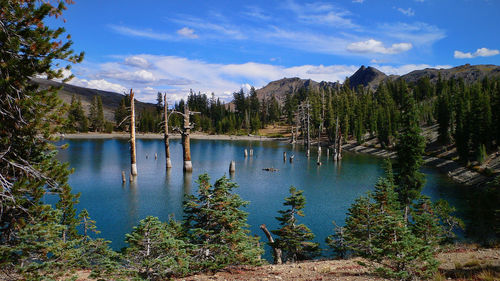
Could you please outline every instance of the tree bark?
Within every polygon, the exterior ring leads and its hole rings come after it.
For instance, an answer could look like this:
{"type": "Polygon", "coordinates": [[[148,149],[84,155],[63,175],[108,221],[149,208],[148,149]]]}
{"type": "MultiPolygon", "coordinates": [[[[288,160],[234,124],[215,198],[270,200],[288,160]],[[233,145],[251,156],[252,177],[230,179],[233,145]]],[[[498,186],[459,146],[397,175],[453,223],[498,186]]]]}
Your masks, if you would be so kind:
{"type": "Polygon", "coordinates": [[[164,94],[164,121],[165,121],[164,138],[165,151],[166,159],[166,169],[170,169],[172,166],[170,157],[169,142],[168,122],[168,106],[166,96],[166,94],[164,94]]]}
{"type": "Polygon", "coordinates": [[[268,239],[273,249],[273,254],[274,264],[282,264],[282,250],[274,246],[274,240],[267,228],[265,224],[262,224],[261,223],[260,228],[264,233],[268,239]]]}
{"type": "Polygon", "coordinates": [[[136,155],[136,151],[135,130],[135,113],[134,98],[134,94],[131,88],[130,92],[131,106],[131,110],[130,131],[130,139],[131,149],[130,147],[131,155],[131,176],[135,177],[139,173],[137,172],[136,155]]]}
{"type": "Polygon", "coordinates": [[[190,150],[190,130],[189,113],[190,115],[189,110],[187,104],[185,104],[184,109],[184,126],[182,134],[183,152],[184,167],[183,168],[184,172],[192,172],[193,169],[192,166],[190,150]]]}

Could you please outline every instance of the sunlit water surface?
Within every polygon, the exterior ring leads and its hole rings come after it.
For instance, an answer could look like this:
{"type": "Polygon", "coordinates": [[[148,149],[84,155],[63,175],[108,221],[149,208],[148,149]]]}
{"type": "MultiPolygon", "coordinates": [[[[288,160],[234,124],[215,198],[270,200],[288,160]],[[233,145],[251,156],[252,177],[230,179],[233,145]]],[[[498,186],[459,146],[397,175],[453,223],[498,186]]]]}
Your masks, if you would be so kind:
{"type": "MultiPolygon", "coordinates": [[[[236,173],[231,178],[240,186],[235,191],[244,199],[251,202],[245,209],[249,214],[248,221],[252,235],[261,235],[261,241],[267,241],[258,226],[265,223],[270,230],[278,228],[276,218],[291,185],[303,190],[306,198],[305,217],[300,219],[316,234],[316,241],[326,248],[324,240],[333,230],[332,221],[343,224],[347,210],[356,198],[372,189],[378,178],[383,175],[383,159],[367,155],[346,153],[341,162],[336,163],[323,152],[321,167],[316,164],[317,152],[313,151],[310,158],[306,157],[302,147],[278,142],[202,140],[191,140],[192,159],[194,170],[192,174],[184,174],[182,170],[182,147],[179,140],[171,140],[172,168],[166,172],[163,140],[138,139],[137,144],[137,154],[138,176],[135,182],[128,181],[130,165],[129,144],[127,140],[109,139],[105,140],[62,140],[70,146],[58,154],[59,159],[70,164],[74,171],[69,180],[74,192],[82,193],[77,209],[87,209],[101,232],[100,237],[112,241],[111,246],[117,250],[125,246],[124,237],[142,219],[151,215],[166,221],[171,213],[178,219],[182,219],[182,203],[185,195],[196,193],[197,187],[196,180],[200,174],[208,173],[213,181],[225,175],[229,177],[228,169],[231,160],[236,161],[236,173]],[[295,156],[293,163],[283,162],[283,152],[295,156]],[[244,149],[254,149],[253,157],[244,157],[244,149]],[[127,172],[127,182],[122,184],[121,171],[127,172]],[[278,168],[277,172],[262,171],[270,167],[278,168]],[[154,157],[157,152],[158,160],[154,157]]],[[[482,199],[472,196],[470,190],[452,182],[432,168],[423,168],[427,180],[424,193],[434,199],[445,198],[459,210],[458,214],[467,221],[470,229],[465,235],[482,239],[490,224],[490,213],[482,199]]]]}

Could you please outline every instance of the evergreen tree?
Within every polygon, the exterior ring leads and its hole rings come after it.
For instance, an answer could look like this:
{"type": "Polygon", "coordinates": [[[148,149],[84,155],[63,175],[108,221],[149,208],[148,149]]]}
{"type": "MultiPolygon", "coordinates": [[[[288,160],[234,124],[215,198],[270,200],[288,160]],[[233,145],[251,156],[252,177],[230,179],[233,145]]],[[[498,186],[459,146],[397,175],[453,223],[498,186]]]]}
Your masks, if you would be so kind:
{"type": "Polygon", "coordinates": [[[454,138],[455,140],[458,154],[461,161],[467,163],[469,155],[470,147],[470,140],[469,119],[468,102],[464,96],[458,98],[457,106],[455,116],[456,114],[456,122],[454,138]]]}
{"type": "MultiPolygon", "coordinates": [[[[77,63],[83,59],[83,54],[73,54],[71,48],[72,42],[59,39],[64,32],[62,28],[52,29],[44,23],[52,16],[59,17],[66,8],[66,1],[0,1],[1,26],[0,39],[0,56],[2,61],[0,75],[0,175],[0,204],[2,208],[0,216],[0,266],[5,274],[16,278],[29,280],[52,279],[65,273],[72,268],[85,268],[82,253],[88,253],[96,249],[94,244],[77,234],[78,220],[74,219],[74,204],[77,200],[67,183],[69,172],[68,165],[59,163],[56,157],[53,134],[59,132],[66,112],[53,87],[42,90],[29,80],[39,75],[46,75],[48,79],[63,77],[63,69],[55,70],[51,68],[56,60],[77,63]],[[55,208],[44,203],[44,196],[49,192],[56,196],[59,202],[55,208]]],[[[99,264],[98,257],[93,256],[92,264],[99,264]]],[[[108,250],[107,245],[103,244],[99,249],[108,250]]]]}
{"type": "Polygon", "coordinates": [[[281,228],[276,230],[270,231],[278,237],[272,246],[280,249],[283,251],[284,259],[292,262],[309,259],[318,254],[319,250],[319,244],[311,241],[315,236],[307,226],[303,224],[298,224],[298,220],[297,216],[304,216],[303,208],[305,207],[305,198],[302,190],[297,190],[295,187],[291,186],[289,192],[290,192],[290,196],[286,198],[283,204],[287,209],[279,211],[280,217],[276,217],[280,224],[281,228]]]}
{"type": "Polygon", "coordinates": [[[115,122],[118,129],[124,131],[129,125],[129,121],[128,119],[130,115],[130,99],[129,95],[124,95],[126,96],[121,99],[120,104],[116,109],[114,113],[115,122]]]}
{"type": "Polygon", "coordinates": [[[399,133],[396,146],[397,158],[397,166],[398,172],[396,176],[396,182],[398,186],[397,191],[402,205],[405,206],[405,221],[408,221],[408,214],[411,202],[419,196],[425,182],[425,177],[419,170],[423,162],[422,156],[425,148],[425,139],[421,134],[421,130],[414,100],[406,93],[402,110],[402,129],[399,133]]]}
{"type": "Polygon", "coordinates": [[[163,109],[163,96],[161,92],[159,92],[157,93],[156,104],[156,109],[158,114],[162,114],[161,113],[163,109]]]}
{"type": "Polygon", "coordinates": [[[438,264],[434,257],[437,250],[436,238],[430,234],[439,234],[431,231],[439,230],[439,225],[432,213],[420,208],[413,213],[414,217],[411,222],[405,223],[404,212],[400,207],[397,194],[394,190],[394,185],[387,179],[380,179],[376,185],[374,191],[357,199],[348,212],[344,229],[343,238],[348,249],[355,254],[363,257],[374,263],[367,264],[376,272],[384,276],[401,280],[427,279],[435,273],[438,264]]]}
{"type": "Polygon", "coordinates": [[[68,114],[68,121],[66,129],[70,131],[87,132],[88,130],[88,120],[86,116],[85,115],[80,98],[76,99],[75,95],[73,95],[72,98],[68,114]]]}
{"type": "Polygon", "coordinates": [[[450,98],[447,92],[442,92],[438,97],[438,115],[437,113],[439,126],[438,133],[438,139],[441,144],[446,145],[450,143],[451,139],[450,128],[451,118],[451,114],[450,98]]]}
{"type": "Polygon", "coordinates": [[[213,270],[223,268],[229,265],[238,264],[246,264],[255,265],[260,263],[260,257],[262,250],[258,245],[258,239],[249,235],[248,225],[246,221],[248,214],[240,209],[249,203],[245,201],[231,191],[238,186],[234,183],[229,181],[225,176],[217,180],[214,185],[209,184],[210,179],[207,173],[199,176],[198,183],[198,196],[190,195],[184,205],[185,218],[184,225],[189,240],[195,247],[193,255],[193,270],[213,270]]]}
{"type": "Polygon", "coordinates": [[[148,280],[163,280],[177,276],[182,276],[188,273],[191,260],[189,253],[190,245],[180,239],[176,238],[176,233],[169,231],[168,225],[162,222],[156,217],[149,216],[140,221],[138,226],[135,227],[132,233],[126,235],[126,241],[129,245],[124,252],[124,257],[127,262],[128,267],[132,274],[148,280]]]}
{"type": "Polygon", "coordinates": [[[104,117],[102,101],[101,97],[99,95],[95,95],[92,103],[91,103],[89,111],[90,111],[90,120],[92,129],[97,132],[102,132],[104,129],[105,122],[104,117]]]}

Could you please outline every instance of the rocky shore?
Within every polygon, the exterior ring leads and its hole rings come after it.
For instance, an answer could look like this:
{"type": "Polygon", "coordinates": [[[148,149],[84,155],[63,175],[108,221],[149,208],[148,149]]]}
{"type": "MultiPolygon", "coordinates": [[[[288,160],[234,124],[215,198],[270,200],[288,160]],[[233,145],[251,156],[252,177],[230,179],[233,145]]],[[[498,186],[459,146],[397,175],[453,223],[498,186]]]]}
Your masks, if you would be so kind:
{"type": "MultiPolygon", "coordinates": [[[[477,186],[488,182],[489,178],[475,171],[465,167],[454,161],[435,157],[425,156],[423,157],[425,165],[433,167],[437,167],[440,171],[444,173],[453,180],[458,183],[470,186],[477,186]]],[[[343,149],[350,152],[359,153],[363,153],[385,158],[395,158],[397,152],[385,150],[380,148],[368,147],[354,143],[348,143],[343,146],[343,149]]]]}

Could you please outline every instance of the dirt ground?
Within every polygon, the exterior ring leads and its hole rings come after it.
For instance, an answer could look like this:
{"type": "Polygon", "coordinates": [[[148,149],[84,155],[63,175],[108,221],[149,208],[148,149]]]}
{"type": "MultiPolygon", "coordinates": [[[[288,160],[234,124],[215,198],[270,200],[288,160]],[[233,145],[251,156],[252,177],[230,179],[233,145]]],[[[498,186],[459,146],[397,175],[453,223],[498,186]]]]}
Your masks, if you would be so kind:
{"type": "MultiPolygon", "coordinates": [[[[203,281],[246,280],[254,281],[267,280],[292,280],[296,281],[329,280],[343,280],[347,281],[364,280],[387,280],[370,274],[366,268],[357,263],[362,260],[357,258],[348,260],[336,260],[310,261],[293,264],[275,265],[266,265],[258,267],[231,267],[215,274],[201,274],[179,279],[176,280],[195,281],[203,281]]],[[[439,272],[433,280],[500,280],[500,249],[479,249],[457,248],[451,251],[440,254],[438,257],[441,263],[439,272]]]]}

